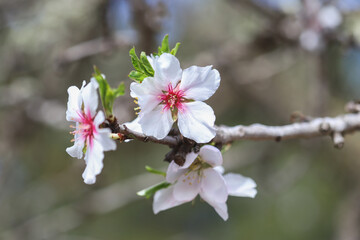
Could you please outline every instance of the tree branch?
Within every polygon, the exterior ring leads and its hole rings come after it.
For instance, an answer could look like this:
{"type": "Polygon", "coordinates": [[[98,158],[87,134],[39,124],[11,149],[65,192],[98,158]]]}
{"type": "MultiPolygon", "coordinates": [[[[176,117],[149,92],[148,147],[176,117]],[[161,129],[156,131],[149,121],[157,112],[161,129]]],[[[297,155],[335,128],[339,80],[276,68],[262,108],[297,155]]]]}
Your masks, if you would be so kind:
{"type": "MultiPolygon", "coordinates": [[[[219,144],[225,144],[239,140],[250,140],[259,141],[272,140],[277,141],[293,139],[312,138],[325,136],[329,136],[331,137],[336,148],[342,148],[344,144],[344,135],[360,130],[360,113],[349,113],[332,118],[331,117],[317,118],[303,122],[299,122],[281,126],[269,126],[257,123],[248,126],[240,125],[231,127],[229,126],[216,126],[216,136],[212,141],[219,144]]],[[[152,142],[167,145],[170,147],[175,147],[185,141],[179,136],[168,136],[160,140],[153,137],[147,136],[145,134],[133,131],[129,129],[123,124],[119,125],[120,133],[113,133],[111,138],[120,140],[131,139],[136,139],[145,142],[152,142]]]]}
{"type": "Polygon", "coordinates": [[[254,124],[247,126],[240,125],[232,127],[224,126],[217,127],[217,134],[213,141],[217,142],[226,143],[238,140],[254,140],[258,141],[265,140],[273,140],[278,141],[291,139],[312,138],[323,136],[331,136],[335,147],[340,148],[344,145],[344,135],[356,131],[360,130],[360,113],[351,113],[342,115],[332,118],[328,117],[320,118],[316,118],[307,122],[297,123],[281,126],[268,126],[260,124],[254,124]]]}

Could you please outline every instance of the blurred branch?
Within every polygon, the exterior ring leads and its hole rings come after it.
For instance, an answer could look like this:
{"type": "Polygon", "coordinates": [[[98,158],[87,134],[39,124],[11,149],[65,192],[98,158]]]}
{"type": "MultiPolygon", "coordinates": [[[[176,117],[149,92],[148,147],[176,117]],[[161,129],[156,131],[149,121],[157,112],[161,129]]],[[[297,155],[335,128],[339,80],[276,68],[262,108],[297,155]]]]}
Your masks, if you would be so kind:
{"type": "MultiPolygon", "coordinates": [[[[277,141],[293,139],[312,138],[324,136],[330,136],[332,139],[336,148],[342,148],[344,144],[344,135],[360,130],[360,113],[349,113],[332,118],[331,117],[315,118],[311,120],[304,118],[306,122],[301,122],[280,126],[269,126],[257,123],[248,126],[240,125],[231,127],[229,126],[219,126],[215,128],[217,133],[213,141],[214,142],[220,144],[224,144],[239,140],[253,140],[258,141],[273,140],[277,141]]],[[[159,140],[131,130],[124,125],[119,125],[120,130],[119,133],[123,134],[125,139],[136,139],[145,142],[151,142],[163,144],[172,147],[180,145],[184,143],[181,137],[168,136],[165,138],[159,140]]]]}
{"type": "Polygon", "coordinates": [[[72,62],[81,60],[88,57],[99,54],[109,52],[115,48],[124,47],[130,46],[135,43],[135,38],[129,38],[126,34],[118,33],[113,36],[115,37],[107,38],[99,38],[80,43],[65,50],[58,59],[58,64],[61,66],[72,62]]]}
{"type": "Polygon", "coordinates": [[[156,44],[156,34],[161,28],[161,18],[165,15],[167,10],[164,4],[160,2],[155,6],[150,6],[146,1],[142,0],[131,0],[129,2],[131,6],[133,12],[132,17],[133,15],[133,21],[135,25],[138,32],[139,39],[138,44],[141,49],[146,52],[152,52],[156,44]]]}
{"type": "Polygon", "coordinates": [[[262,16],[266,17],[270,19],[277,19],[281,18],[282,14],[279,12],[271,11],[270,9],[261,7],[261,6],[255,3],[251,0],[228,0],[228,4],[229,3],[233,6],[241,8],[245,7],[252,10],[257,13],[258,13],[262,16]]]}

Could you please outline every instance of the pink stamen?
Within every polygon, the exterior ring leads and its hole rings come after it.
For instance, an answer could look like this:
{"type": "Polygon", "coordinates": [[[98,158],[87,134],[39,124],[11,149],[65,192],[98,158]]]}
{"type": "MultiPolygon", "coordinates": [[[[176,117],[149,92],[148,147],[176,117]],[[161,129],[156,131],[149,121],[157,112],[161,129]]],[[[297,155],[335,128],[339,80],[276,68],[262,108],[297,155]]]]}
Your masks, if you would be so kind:
{"type": "MultiPolygon", "coordinates": [[[[78,111],[77,113],[79,116],[78,126],[76,130],[70,133],[74,135],[76,134],[80,136],[78,136],[82,141],[86,142],[87,146],[91,148],[93,147],[94,134],[96,134],[97,133],[95,124],[94,123],[94,118],[91,117],[91,113],[90,110],[85,111],[78,111]]],[[[77,140],[76,138],[75,141],[77,140]]]]}
{"type": "Polygon", "coordinates": [[[183,111],[184,109],[184,105],[183,103],[185,99],[184,98],[185,92],[179,89],[179,83],[174,89],[171,84],[171,82],[168,86],[168,88],[163,94],[159,95],[159,98],[164,105],[163,110],[174,110],[174,108],[179,109],[177,110],[183,111]]]}

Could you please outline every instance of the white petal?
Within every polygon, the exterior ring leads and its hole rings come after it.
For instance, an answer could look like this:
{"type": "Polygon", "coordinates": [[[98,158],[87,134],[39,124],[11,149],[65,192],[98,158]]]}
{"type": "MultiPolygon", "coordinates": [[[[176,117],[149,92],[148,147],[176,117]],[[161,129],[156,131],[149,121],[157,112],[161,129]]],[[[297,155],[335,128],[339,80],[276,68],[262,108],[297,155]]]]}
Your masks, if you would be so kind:
{"type": "Polygon", "coordinates": [[[182,175],[189,171],[187,168],[193,163],[198,155],[199,154],[193,153],[195,152],[191,152],[186,155],[186,157],[185,162],[183,166],[179,166],[175,161],[172,161],[169,165],[167,172],[166,178],[167,182],[173,183],[182,175]]]}
{"type": "Polygon", "coordinates": [[[95,116],[98,105],[98,101],[97,86],[98,85],[94,84],[94,81],[92,81],[85,86],[82,91],[82,95],[84,106],[84,110],[86,114],[89,114],[89,111],[91,116],[95,116]]]}
{"type": "Polygon", "coordinates": [[[94,184],[96,181],[96,175],[98,175],[101,171],[103,167],[103,161],[104,155],[102,146],[98,141],[94,140],[92,147],[88,146],[87,149],[85,156],[86,167],[84,172],[83,172],[82,176],[86,184],[94,184]]]}
{"type": "Polygon", "coordinates": [[[105,117],[103,112],[101,111],[99,111],[96,116],[94,120],[94,124],[96,128],[96,132],[98,133],[94,133],[94,136],[97,141],[102,145],[103,151],[107,151],[114,150],[116,149],[116,145],[115,141],[110,138],[111,130],[108,128],[99,128],[99,125],[103,123],[105,121],[105,117]]]}
{"type": "Polygon", "coordinates": [[[221,166],[223,162],[223,160],[221,152],[219,149],[213,146],[209,145],[204,145],[200,150],[199,155],[203,160],[209,164],[214,167],[217,166],[221,166]]]}
{"type": "Polygon", "coordinates": [[[159,56],[155,56],[152,54],[149,56],[147,56],[147,59],[154,70],[155,61],[156,62],[158,60],[159,56]]]}
{"type": "Polygon", "coordinates": [[[225,171],[224,167],[222,166],[217,166],[213,168],[215,170],[221,174],[222,175],[225,171]]]}
{"type": "Polygon", "coordinates": [[[180,166],[173,161],[169,164],[166,175],[166,181],[170,183],[175,183],[176,179],[177,181],[179,177],[184,174],[189,170],[185,169],[180,169],[180,166]]]}
{"type": "MultiPolygon", "coordinates": [[[[93,84],[93,87],[96,89],[100,88],[99,87],[99,85],[97,81],[93,76],[90,80],[91,84],[93,84]]],[[[103,74],[101,74],[104,79],[106,79],[105,75],[103,74]]]]}
{"type": "Polygon", "coordinates": [[[189,99],[193,99],[199,101],[204,101],[211,97],[215,92],[218,88],[220,84],[220,75],[216,69],[212,69],[211,70],[212,66],[201,67],[195,66],[191,66],[193,67],[188,68],[183,71],[180,87],[181,90],[185,91],[185,97],[189,99]]]}
{"type": "Polygon", "coordinates": [[[155,72],[154,77],[158,83],[162,85],[163,87],[167,87],[170,82],[174,88],[177,84],[181,79],[181,77],[182,71],[180,67],[180,64],[177,58],[171,54],[167,53],[163,53],[154,63],[154,70],[155,72]]]}
{"type": "Polygon", "coordinates": [[[229,195],[233,196],[254,198],[257,193],[257,190],[255,189],[256,185],[255,181],[252,179],[241,175],[239,174],[229,173],[223,176],[225,180],[229,194],[229,195]]]}
{"type": "Polygon", "coordinates": [[[215,210],[221,218],[225,221],[228,219],[228,211],[226,202],[224,203],[212,202],[208,202],[215,210]]]}
{"type": "Polygon", "coordinates": [[[198,174],[198,172],[189,172],[189,173],[181,175],[178,180],[174,185],[174,191],[173,193],[176,200],[181,201],[191,201],[196,197],[200,190],[200,182],[201,184],[200,178],[198,174]]]}
{"type": "Polygon", "coordinates": [[[139,121],[140,124],[142,128],[142,130],[145,135],[152,136],[158,139],[162,139],[167,136],[173,124],[173,121],[170,110],[163,110],[163,106],[158,105],[155,109],[154,109],[150,112],[148,112],[144,113],[139,121]]]}
{"type": "Polygon", "coordinates": [[[204,176],[203,177],[201,181],[201,189],[200,193],[201,197],[205,199],[209,199],[213,202],[226,202],[226,201],[228,197],[228,192],[226,184],[224,178],[215,170],[211,168],[208,168],[203,171],[204,176]]]}
{"type": "Polygon", "coordinates": [[[180,205],[186,202],[187,201],[179,201],[174,198],[173,193],[173,187],[171,186],[165,189],[162,189],[156,192],[154,196],[153,204],[153,208],[154,214],[156,214],[161,211],[166,210],[173,207],[180,205]]]}
{"type": "Polygon", "coordinates": [[[83,150],[85,143],[83,140],[76,135],[74,136],[75,138],[73,139],[76,139],[73,146],[66,148],[66,152],[72,157],[74,157],[80,159],[82,158],[83,154],[83,150]]]}
{"type": "Polygon", "coordinates": [[[162,85],[157,82],[153,77],[147,77],[141,82],[143,83],[137,83],[135,82],[131,83],[130,87],[131,93],[131,97],[135,98],[137,97],[138,98],[147,95],[154,95],[156,96],[162,93],[162,85]]]}
{"type": "Polygon", "coordinates": [[[94,119],[94,121],[93,121],[96,128],[97,129],[98,129],[100,124],[101,124],[105,121],[105,117],[103,112],[101,111],[99,111],[94,119]]]}
{"type": "Polygon", "coordinates": [[[133,82],[130,86],[131,93],[130,93],[133,98],[137,98],[138,103],[141,109],[141,113],[139,114],[143,114],[146,112],[152,111],[155,107],[159,105],[161,101],[158,96],[162,94],[162,90],[160,87],[162,86],[157,85],[154,79],[154,78],[149,77],[144,79],[145,80],[141,83],[142,84],[133,82]]]}
{"type": "Polygon", "coordinates": [[[183,136],[191,139],[199,143],[206,143],[210,141],[210,140],[214,138],[216,133],[214,128],[215,116],[213,111],[211,107],[202,102],[197,101],[184,104],[185,108],[184,111],[178,111],[178,123],[179,129],[183,136]]]}
{"type": "Polygon", "coordinates": [[[191,152],[187,154],[186,157],[185,162],[183,166],[180,166],[180,169],[185,169],[189,167],[195,160],[197,158],[198,154],[193,152],[191,152]]]}
{"type": "Polygon", "coordinates": [[[142,133],[142,129],[140,124],[139,123],[140,118],[138,117],[131,122],[124,123],[125,126],[129,129],[136,132],[141,133],[142,133]]]}
{"type": "Polygon", "coordinates": [[[66,120],[69,121],[78,121],[79,119],[79,114],[81,111],[82,98],[81,97],[80,90],[75,86],[70,86],[67,91],[69,95],[68,101],[67,103],[66,120]]]}

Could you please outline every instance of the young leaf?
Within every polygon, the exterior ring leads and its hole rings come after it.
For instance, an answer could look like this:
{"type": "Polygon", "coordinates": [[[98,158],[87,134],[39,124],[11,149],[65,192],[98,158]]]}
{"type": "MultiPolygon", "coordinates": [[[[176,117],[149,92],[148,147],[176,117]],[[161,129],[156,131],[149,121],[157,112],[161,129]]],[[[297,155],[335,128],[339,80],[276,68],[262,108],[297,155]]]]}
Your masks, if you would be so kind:
{"type": "Polygon", "coordinates": [[[129,76],[128,74],[129,78],[141,83],[143,80],[144,79],[148,76],[143,73],[138,71],[132,70],[129,74],[129,76]]]}
{"type": "Polygon", "coordinates": [[[176,43],[175,47],[172,49],[170,53],[175,56],[179,48],[180,44],[179,42],[177,43],[176,43]]]}
{"type": "Polygon", "coordinates": [[[133,47],[129,52],[129,54],[131,58],[132,63],[134,67],[137,71],[142,71],[140,64],[142,63],[140,61],[136,54],[135,49],[135,47],[133,47]]]}
{"type": "Polygon", "coordinates": [[[163,53],[168,53],[170,52],[169,47],[169,43],[168,36],[169,38],[168,34],[166,34],[163,39],[162,42],[162,44],[159,52],[159,54],[161,50],[161,54],[158,55],[161,55],[163,53]]]}
{"type": "Polygon", "coordinates": [[[147,166],[145,166],[145,169],[149,172],[155,174],[161,175],[165,177],[166,177],[166,173],[152,168],[153,167],[147,166]]]}
{"type": "Polygon", "coordinates": [[[108,118],[112,116],[113,109],[113,105],[116,98],[122,95],[124,95],[125,89],[124,83],[120,84],[117,89],[112,89],[108,83],[105,77],[95,65],[94,67],[94,71],[93,76],[99,84],[99,91],[101,100],[105,113],[106,117],[108,118]]]}
{"type": "Polygon", "coordinates": [[[149,61],[148,60],[145,52],[141,52],[140,57],[141,62],[146,74],[150,76],[154,76],[154,71],[149,61]]]}
{"type": "Polygon", "coordinates": [[[171,184],[167,182],[162,182],[155,185],[149,187],[138,192],[137,191],[137,195],[144,197],[149,198],[155,194],[158,191],[165,188],[169,187],[171,184]]]}
{"type": "Polygon", "coordinates": [[[112,89],[114,90],[114,94],[115,98],[116,98],[125,94],[125,86],[123,82],[121,82],[118,87],[117,89],[112,89]]]}

